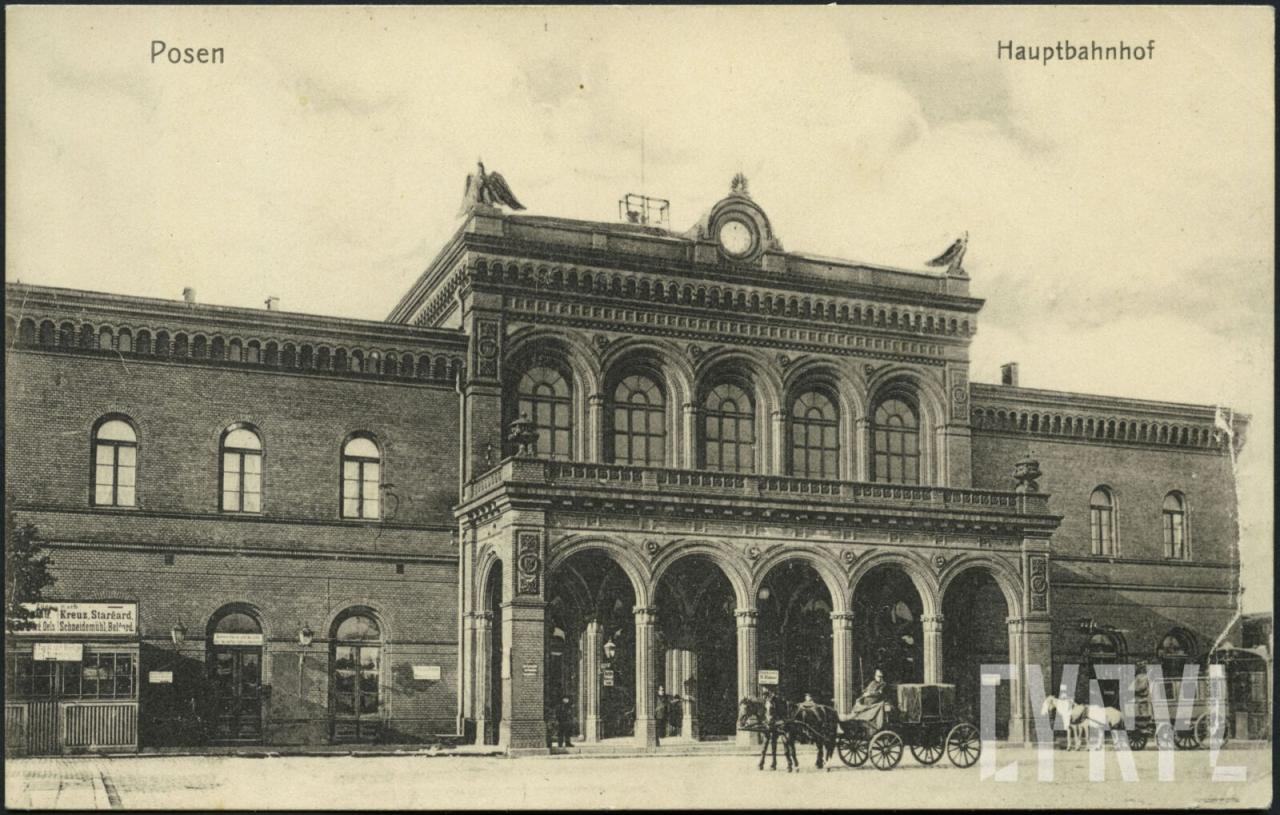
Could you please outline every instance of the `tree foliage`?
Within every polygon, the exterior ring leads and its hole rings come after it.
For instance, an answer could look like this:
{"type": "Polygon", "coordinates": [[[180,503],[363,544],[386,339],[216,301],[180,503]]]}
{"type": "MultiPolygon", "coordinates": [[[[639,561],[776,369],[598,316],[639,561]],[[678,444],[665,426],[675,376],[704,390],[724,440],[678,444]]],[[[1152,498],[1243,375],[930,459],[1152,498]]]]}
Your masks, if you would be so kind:
{"type": "Polygon", "coordinates": [[[39,544],[37,527],[30,523],[19,525],[15,511],[5,509],[5,565],[4,569],[5,589],[5,624],[8,632],[29,630],[33,628],[32,613],[24,604],[38,602],[42,597],[43,591],[54,583],[55,579],[48,569],[52,561],[39,544]]]}

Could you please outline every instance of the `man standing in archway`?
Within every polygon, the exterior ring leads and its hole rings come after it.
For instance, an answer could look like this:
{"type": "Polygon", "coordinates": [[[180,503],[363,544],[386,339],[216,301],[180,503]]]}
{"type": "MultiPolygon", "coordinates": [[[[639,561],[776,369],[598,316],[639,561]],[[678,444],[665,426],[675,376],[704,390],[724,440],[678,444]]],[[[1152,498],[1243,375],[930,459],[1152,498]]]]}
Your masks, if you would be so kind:
{"type": "Polygon", "coordinates": [[[657,689],[655,704],[654,708],[656,724],[655,731],[655,742],[659,747],[661,738],[665,734],[670,704],[669,698],[663,685],[659,685],[657,689]]]}

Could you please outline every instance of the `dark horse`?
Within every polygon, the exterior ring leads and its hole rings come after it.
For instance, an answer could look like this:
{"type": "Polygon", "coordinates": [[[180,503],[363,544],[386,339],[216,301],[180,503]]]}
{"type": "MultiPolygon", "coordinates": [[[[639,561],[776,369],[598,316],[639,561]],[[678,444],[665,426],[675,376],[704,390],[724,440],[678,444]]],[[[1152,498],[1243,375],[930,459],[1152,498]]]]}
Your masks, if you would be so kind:
{"type": "Polygon", "coordinates": [[[812,703],[804,703],[791,707],[787,728],[788,741],[793,743],[791,749],[794,753],[794,743],[814,743],[817,749],[816,768],[823,768],[830,760],[835,750],[839,728],[839,717],[836,710],[829,706],[812,703]]]}
{"type": "Polygon", "coordinates": [[[763,770],[766,756],[772,746],[772,771],[777,769],[777,745],[779,737],[783,738],[784,756],[788,773],[799,767],[789,730],[789,717],[790,707],[786,701],[775,695],[757,699],[745,698],[740,699],[738,724],[741,729],[764,734],[764,738],[758,769],[763,770]]]}

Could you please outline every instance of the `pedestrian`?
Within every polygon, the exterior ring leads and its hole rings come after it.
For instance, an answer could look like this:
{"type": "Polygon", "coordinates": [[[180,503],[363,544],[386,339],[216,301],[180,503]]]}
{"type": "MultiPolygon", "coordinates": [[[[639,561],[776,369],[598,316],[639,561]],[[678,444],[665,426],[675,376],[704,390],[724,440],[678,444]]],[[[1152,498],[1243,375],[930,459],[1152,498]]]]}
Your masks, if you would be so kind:
{"type": "Polygon", "coordinates": [[[573,720],[573,712],[569,696],[563,696],[556,710],[556,717],[559,747],[564,748],[573,746],[570,740],[573,720]]]}
{"type": "Polygon", "coordinates": [[[655,718],[656,722],[655,733],[655,740],[659,747],[661,738],[665,733],[669,708],[669,698],[666,693],[664,685],[658,685],[655,703],[655,718]]]}

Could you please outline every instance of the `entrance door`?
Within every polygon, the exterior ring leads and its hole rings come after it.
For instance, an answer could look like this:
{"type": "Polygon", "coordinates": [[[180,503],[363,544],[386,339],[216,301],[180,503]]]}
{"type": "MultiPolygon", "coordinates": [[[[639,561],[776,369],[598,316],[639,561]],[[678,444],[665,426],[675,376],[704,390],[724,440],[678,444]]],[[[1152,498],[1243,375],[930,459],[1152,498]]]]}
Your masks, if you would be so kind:
{"type": "Polygon", "coordinates": [[[208,658],[213,706],[212,740],[224,742],[260,741],[262,737],[262,675],[263,637],[260,625],[254,617],[243,611],[232,610],[217,618],[210,633],[208,658]]]}
{"type": "Polygon", "coordinates": [[[371,616],[355,613],[341,620],[335,629],[331,657],[332,740],[369,742],[377,740],[381,732],[380,687],[381,647],[379,626],[371,616]]]}

